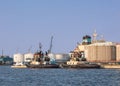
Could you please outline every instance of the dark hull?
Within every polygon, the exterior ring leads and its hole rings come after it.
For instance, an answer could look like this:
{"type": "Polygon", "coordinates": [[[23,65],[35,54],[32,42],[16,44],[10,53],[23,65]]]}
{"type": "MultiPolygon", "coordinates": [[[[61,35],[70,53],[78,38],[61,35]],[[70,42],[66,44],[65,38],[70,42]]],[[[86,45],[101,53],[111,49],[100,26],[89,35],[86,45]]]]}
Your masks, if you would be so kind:
{"type": "Polygon", "coordinates": [[[96,68],[100,68],[100,65],[94,64],[85,64],[73,65],[62,64],[61,67],[64,68],[78,68],[85,69],[96,68]]]}
{"type": "Polygon", "coordinates": [[[29,68],[59,68],[59,65],[53,64],[49,64],[45,65],[43,64],[37,65],[27,64],[26,66],[29,68]]]}

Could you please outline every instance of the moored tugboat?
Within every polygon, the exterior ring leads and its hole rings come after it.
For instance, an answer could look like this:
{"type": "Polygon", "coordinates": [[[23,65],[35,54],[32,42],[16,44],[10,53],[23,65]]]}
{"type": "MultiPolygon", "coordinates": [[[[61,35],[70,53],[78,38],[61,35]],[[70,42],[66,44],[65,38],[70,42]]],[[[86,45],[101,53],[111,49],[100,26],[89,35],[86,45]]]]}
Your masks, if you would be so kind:
{"type": "Polygon", "coordinates": [[[28,64],[25,65],[29,68],[59,68],[59,67],[58,63],[57,65],[54,59],[49,57],[47,52],[44,54],[41,49],[41,44],[40,47],[40,51],[35,53],[34,56],[33,60],[28,64]]]}
{"type": "Polygon", "coordinates": [[[76,52],[74,52],[71,54],[71,58],[70,61],[67,61],[66,64],[62,64],[60,65],[62,69],[63,68],[74,68],[87,69],[96,68],[100,68],[100,65],[99,65],[95,63],[93,63],[87,62],[85,58],[84,59],[84,55],[83,52],[77,53],[77,57],[76,54],[76,52]]]}
{"type": "Polygon", "coordinates": [[[61,67],[64,68],[76,68],[83,69],[87,69],[100,68],[100,65],[87,62],[83,62],[73,61],[68,61],[67,64],[62,64],[61,67]]]}
{"type": "Polygon", "coordinates": [[[67,61],[66,64],[61,64],[61,67],[66,68],[100,68],[100,65],[96,64],[98,63],[89,62],[86,57],[87,57],[87,50],[86,52],[87,47],[86,46],[90,45],[92,43],[91,38],[91,36],[87,35],[83,36],[83,38],[82,43],[78,43],[76,48],[72,51],[70,53],[70,58],[71,56],[70,61],[67,61]]]}

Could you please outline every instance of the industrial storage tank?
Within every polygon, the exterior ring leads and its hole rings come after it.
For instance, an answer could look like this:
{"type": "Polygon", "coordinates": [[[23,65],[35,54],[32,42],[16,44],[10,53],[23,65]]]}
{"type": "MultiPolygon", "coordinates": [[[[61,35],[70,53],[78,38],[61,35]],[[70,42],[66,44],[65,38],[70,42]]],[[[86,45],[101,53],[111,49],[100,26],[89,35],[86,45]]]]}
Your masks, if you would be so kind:
{"type": "Polygon", "coordinates": [[[33,57],[33,54],[31,53],[26,53],[28,54],[24,54],[24,62],[27,63],[31,61],[32,61],[33,57]]]}
{"type": "Polygon", "coordinates": [[[66,62],[69,60],[70,60],[70,55],[68,54],[55,54],[56,63],[57,62],[61,62],[59,63],[66,62]]]}
{"type": "Polygon", "coordinates": [[[87,53],[88,54],[87,57],[88,55],[87,59],[86,57],[87,61],[96,62],[107,62],[116,61],[116,46],[110,43],[105,42],[107,43],[102,43],[92,44],[87,47],[87,53]]]}
{"type": "Polygon", "coordinates": [[[116,45],[116,61],[119,62],[120,62],[120,44],[118,45],[116,45]]]}
{"type": "Polygon", "coordinates": [[[13,55],[13,59],[14,63],[20,63],[24,62],[24,58],[23,54],[18,53],[13,55]]]}

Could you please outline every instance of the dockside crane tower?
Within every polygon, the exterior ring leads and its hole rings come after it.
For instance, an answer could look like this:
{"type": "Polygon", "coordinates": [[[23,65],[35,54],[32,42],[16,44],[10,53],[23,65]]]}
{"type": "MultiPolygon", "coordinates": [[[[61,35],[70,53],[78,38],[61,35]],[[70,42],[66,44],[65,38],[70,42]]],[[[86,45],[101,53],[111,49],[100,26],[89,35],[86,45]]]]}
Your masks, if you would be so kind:
{"type": "Polygon", "coordinates": [[[48,54],[51,53],[52,48],[53,36],[51,36],[50,47],[49,46],[48,54]]]}

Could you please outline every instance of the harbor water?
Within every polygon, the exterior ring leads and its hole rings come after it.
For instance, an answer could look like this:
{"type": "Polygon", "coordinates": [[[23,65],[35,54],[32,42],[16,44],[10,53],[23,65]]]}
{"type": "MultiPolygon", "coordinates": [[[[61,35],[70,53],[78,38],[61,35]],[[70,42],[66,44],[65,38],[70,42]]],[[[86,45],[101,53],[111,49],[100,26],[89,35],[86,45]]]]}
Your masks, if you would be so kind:
{"type": "Polygon", "coordinates": [[[12,68],[9,66],[0,66],[0,86],[120,86],[120,69],[27,69],[29,68],[23,69],[16,69],[12,68]]]}

